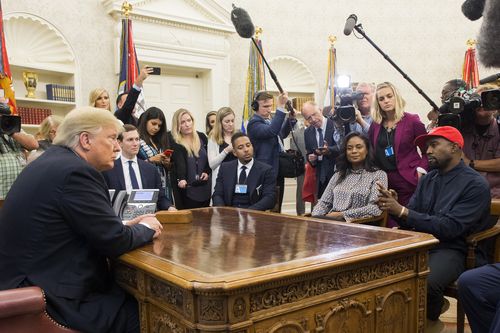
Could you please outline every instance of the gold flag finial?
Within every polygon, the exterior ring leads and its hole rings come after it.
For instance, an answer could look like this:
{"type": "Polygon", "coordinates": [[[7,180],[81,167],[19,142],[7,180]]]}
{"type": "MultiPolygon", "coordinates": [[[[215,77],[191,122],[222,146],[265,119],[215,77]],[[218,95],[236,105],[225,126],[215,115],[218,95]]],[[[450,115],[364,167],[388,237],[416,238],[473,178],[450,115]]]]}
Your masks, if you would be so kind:
{"type": "Polygon", "coordinates": [[[122,14],[127,18],[129,17],[130,13],[132,10],[132,6],[128,1],[124,1],[121,8],[122,10],[122,14]]]}
{"type": "Polygon", "coordinates": [[[474,39],[468,39],[466,43],[466,45],[467,45],[469,49],[474,49],[476,44],[477,44],[477,41],[474,39]]]}
{"type": "Polygon", "coordinates": [[[334,35],[329,35],[329,37],[328,38],[331,45],[332,46],[334,46],[335,43],[337,39],[338,38],[334,35]]]}
{"type": "Polygon", "coordinates": [[[255,27],[255,34],[254,34],[256,39],[259,39],[260,35],[262,34],[263,30],[261,27],[255,27]]]}

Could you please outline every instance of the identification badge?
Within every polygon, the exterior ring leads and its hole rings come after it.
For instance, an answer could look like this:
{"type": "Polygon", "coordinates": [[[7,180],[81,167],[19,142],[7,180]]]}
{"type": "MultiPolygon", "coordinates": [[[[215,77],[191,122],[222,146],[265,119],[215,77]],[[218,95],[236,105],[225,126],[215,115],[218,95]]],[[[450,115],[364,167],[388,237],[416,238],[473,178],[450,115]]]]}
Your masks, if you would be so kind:
{"type": "Polygon", "coordinates": [[[247,194],[247,185],[243,184],[236,184],[235,187],[235,192],[233,193],[240,194],[247,194]]]}
{"type": "Polygon", "coordinates": [[[386,157],[390,157],[394,155],[394,150],[392,146],[389,146],[385,148],[385,155],[386,157]]]}

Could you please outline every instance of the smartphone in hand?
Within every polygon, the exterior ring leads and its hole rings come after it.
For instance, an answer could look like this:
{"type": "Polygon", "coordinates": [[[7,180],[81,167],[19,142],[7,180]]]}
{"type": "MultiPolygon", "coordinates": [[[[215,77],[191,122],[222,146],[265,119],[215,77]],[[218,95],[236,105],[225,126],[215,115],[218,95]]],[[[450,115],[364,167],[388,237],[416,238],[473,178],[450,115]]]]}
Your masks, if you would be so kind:
{"type": "Polygon", "coordinates": [[[150,67],[152,68],[152,73],[151,71],[150,75],[161,75],[161,68],[159,67],[150,67]]]}

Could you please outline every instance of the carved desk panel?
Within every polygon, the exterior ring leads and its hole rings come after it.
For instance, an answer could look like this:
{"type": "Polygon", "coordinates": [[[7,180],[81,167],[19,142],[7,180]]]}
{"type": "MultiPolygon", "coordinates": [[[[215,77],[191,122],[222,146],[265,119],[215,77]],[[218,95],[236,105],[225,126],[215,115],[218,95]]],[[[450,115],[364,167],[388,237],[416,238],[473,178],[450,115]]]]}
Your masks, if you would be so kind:
{"type": "Polygon", "coordinates": [[[427,250],[438,241],[430,235],[412,232],[230,208],[205,208],[193,210],[192,224],[165,225],[162,235],[151,244],[122,256],[114,267],[117,281],[136,297],[140,303],[142,332],[169,333],[220,332],[243,333],[370,332],[396,333],[409,332],[423,332],[425,322],[427,250]]]}

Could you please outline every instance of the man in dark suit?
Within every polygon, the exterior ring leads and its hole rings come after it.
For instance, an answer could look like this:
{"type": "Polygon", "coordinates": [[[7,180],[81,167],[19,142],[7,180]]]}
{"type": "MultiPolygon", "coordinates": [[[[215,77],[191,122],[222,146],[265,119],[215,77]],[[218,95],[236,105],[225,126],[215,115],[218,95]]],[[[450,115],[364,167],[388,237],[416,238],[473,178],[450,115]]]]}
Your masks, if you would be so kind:
{"type": "Polygon", "coordinates": [[[36,285],[45,291],[48,314],[59,323],[82,332],[140,332],[137,301],[127,294],[112,280],[107,261],[108,257],[115,258],[150,241],[161,233],[161,225],[153,215],[143,215],[124,225],[114,212],[109,199],[108,188],[100,172],[113,167],[115,158],[120,149],[116,140],[121,124],[109,111],[84,106],[69,113],[59,127],[53,146],[23,170],[11,188],[0,211],[0,290],[36,285]]]}
{"type": "Polygon", "coordinates": [[[276,180],[272,168],[268,165],[253,158],[253,147],[248,137],[243,133],[238,132],[232,136],[231,143],[232,141],[233,153],[238,159],[232,161],[223,163],[220,167],[212,199],[213,201],[213,206],[230,206],[264,211],[272,208],[275,204],[275,192],[276,180]]]}
{"type": "Polygon", "coordinates": [[[161,177],[156,167],[149,163],[137,158],[140,146],[140,141],[137,129],[133,125],[125,124],[123,132],[118,135],[118,141],[122,150],[121,157],[115,160],[113,169],[102,172],[109,189],[114,189],[118,191],[125,190],[130,194],[132,189],[159,189],[159,194],[157,204],[157,210],[176,210],[170,201],[166,197],[164,188],[161,183],[161,177]]]}
{"type": "Polygon", "coordinates": [[[266,91],[258,91],[255,95],[251,106],[254,111],[254,115],[250,120],[247,127],[247,132],[255,151],[255,159],[267,164],[271,166],[277,180],[277,184],[280,188],[280,201],[279,206],[281,206],[284,190],[284,177],[279,175],[279,155],[280,151],[284,151],[283,139],[287,137],[294,126],[296,122],[295,116],[289,115],[286,120],[287,113],[285,106],[288,100],[288,94],[285,92],[278,96],[276,113],[273,118],[271,115],[273,104],[273,95],[266,91]]]}
{"type": "Polygon", "coordinates": [[[316,103],[309,101],[304,103],[302,110],[303,118],[308,121],[310,125],[304,132],[304,137],[307,154],[307,159],[311,166],[315,167],[316,172],[318,199],[320,198],[333,174],[335,165],[335,157],[339,155],[339,149],[335,143],[333,137],[334,129],[334,125],[332,120],[324,117],[321,110],[316,103]]]}

